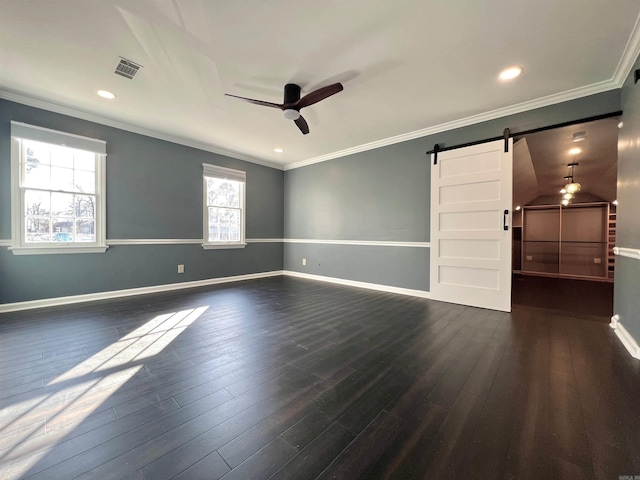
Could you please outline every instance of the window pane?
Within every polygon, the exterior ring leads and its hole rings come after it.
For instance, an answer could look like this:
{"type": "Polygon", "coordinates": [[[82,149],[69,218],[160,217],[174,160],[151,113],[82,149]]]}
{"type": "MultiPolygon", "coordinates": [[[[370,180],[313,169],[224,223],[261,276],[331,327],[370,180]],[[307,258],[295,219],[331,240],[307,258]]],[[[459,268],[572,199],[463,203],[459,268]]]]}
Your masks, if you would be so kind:
{"type": "Polygon", "coordinates": [[[53,218],[51,222],[52,224],[52,242],[69,242],[74,241],[74,222],[72,218],[53,218]]]}
{"type": "Polygon", "coordinates": [[[55,192],[51,194],[51,212],[52,216],[73,216],[74,199],[74,194],[60,193],[55,193],[55,192]]]}
{"type": "Polygon", "coordinates": [[[228,182],[228,205],[232,207],[236,207],[236,208],[240,207],[240,182],[228,182]]]}
{"type": "Polygon", "coordinates": [[[215,196],[215,191],[218,185],[219,182],[220,181],[214,178],[208,177],[206,178],[207,188],[207,205],[211,205],[213,204],[213,200],[215,196]]]}
{"type": "Polygon", "coordinates": [[[50,242],[49,229],[50,222],[48,218],[31,217],[27,216],[25,220],[25,241],[29,243],[50,242]]]}
{"type": "Polygon", "coordinates": [[[78,217],[91,218],[95,218],[95,206],[96,200],[94,196],[84,195],[75,195],[74,201],[75,211],[75,216],[78,217]]]}
{"type": "Polygon", "coordinates": [[[238,210],[229,210],[229,223],[236,226],[240,226],[240,211],[238,210]]]}
{"type": "Polygon", "coordinates": [[[86,171],[76,170],[74,173],[74,181],[75,187],[73,190],[78,192],[85,193],[95,193],[95,176],[94,172],[90,172],[86,171]]]}
{"type": "Polygon", "coordinates": [[[96,242],[95,227],[95,220],[80,219],[76,219],[76,235],[75,240],[78,242],[96,242]]]}
{"type": "Polygon", "coordinates": [[[22,215],[25,227],[19,243],[43,244],[97,243],[103,234],[97,231],[100,227],[98,220],[99,215],[97,175],[102,159],[95,153],[66,147],[59,144],[52,144],[23,139],[16,143],[21,149],[18,156],[20,167],[22,215]]]}
{"type": "Polygon", "coordinates": [[[220,230],[219,226],[220,220],[220,209],[212,207],[208,207],[208,222],[209,228],[208,237],[208,241],[219,241],[220,237],[220,230]]]}
{"type": "Polygon", "coordinates": [[[209,222],[212,223],[219,223],[220,221],[219,217],[220,217],[219,213],[220,213],[218,208],[214,207],[210,207],[208,208],[209,216],[209,222]]]}
{"type": "Polygon", "coordinates": [[[31,216],[48,216],[50,213],[50,193],[46,192],[30,190],[25,190],[25,214],[31,216]]]}
{"type": "Polygon", "coordinates": [[[26,163],[28,164],[37,165],[50,164],[50,154],[49,145],[39,142],[25,140],[24,142],[26,163]]]}
{"type": "Polygon", "coordinates": [[[37,188],[49,188],[50,184],[50,166],[36,163],[32,164],[25,164],[25,181],[24,179],[25,186],[37,188]]]}
{"type": "Polygon", "coordinates": [[[69,168],[73,168],[73,150],[67,148],[50,145],[51,159],[51,165],[69,168]]]}
{"type": "Polygon", "coordinates": [[[214,206],[221,206],[240,207],[240,182],[226,180],[209,177],[207,177],[207,204],[214,206]]]}
{"type": "Polygon", "coordinates": [[[209,207],[208,211],[209,215],[209,232],[208,241],[212,242],[219,241],[240,241],[241,235],[241,212],[237,209],[213,207],[209,207]]]}
{"type": "Polygon", "coordinates": [[[94,153],[77,150],[74,150],[74,168],[76,169],[94,172],[95,170],[95,155],[94,153]]]}
{"type": "Polygon", "coordinates": [[[235,241],[239,242],[240,240],[240,232],[239,227],[235,226],[230,226],[229,229],[229,240],[231,241],[235,241]]]}
{"type": "Polygon", "coordinates": [[[70,191],[74,190],[73,176],[74,170],[69,168],[53,167],[52,165],[51,170],[51,184],[50,188],[52,189],[70,191]]]}

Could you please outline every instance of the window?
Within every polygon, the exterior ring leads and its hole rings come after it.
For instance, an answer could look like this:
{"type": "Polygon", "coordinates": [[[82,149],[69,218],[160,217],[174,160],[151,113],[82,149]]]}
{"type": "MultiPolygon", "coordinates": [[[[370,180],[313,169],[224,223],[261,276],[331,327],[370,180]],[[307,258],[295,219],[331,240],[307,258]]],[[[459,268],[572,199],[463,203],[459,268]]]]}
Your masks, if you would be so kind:
{"type": "Polygon", "coordinates": [[[105,252],[105,168],[106,142],[15,122],[11,122],[12,150],[12,250],[14,254],[75,253],[105,252]]]}
{"type": "Polygon", "coordinates": [[[203,181],[204,203],[203,209],[204,223],[204,248],[241,248],[245,246],[245,194],[246,172],[211,165],[203,163],[203,181]]]}

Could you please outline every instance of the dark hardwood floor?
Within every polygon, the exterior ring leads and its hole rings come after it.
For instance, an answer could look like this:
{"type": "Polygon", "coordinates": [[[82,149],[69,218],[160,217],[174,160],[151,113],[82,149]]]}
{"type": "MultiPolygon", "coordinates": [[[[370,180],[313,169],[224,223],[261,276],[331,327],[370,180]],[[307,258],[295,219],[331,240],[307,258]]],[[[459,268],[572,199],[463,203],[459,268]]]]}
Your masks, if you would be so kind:
{"type": "Polygon", "coordinates": [[[625,475],[640,475],[640,362],[629,355],[606,324],[539,307],[515,305],[511,314],[284,277],[0,315],[0,478],[61,479],[334,479],[617,479],[625,475]]]}
{"type": "Polygon", "coordinates": [[[613,283],[597,281],[533,276],[514,274],[512,284],[512,304],[520,306],[528,306],[558,310],[570,314],[575,314],[583,318],[609,323],[610,319],[613,314],[613,283]]]}

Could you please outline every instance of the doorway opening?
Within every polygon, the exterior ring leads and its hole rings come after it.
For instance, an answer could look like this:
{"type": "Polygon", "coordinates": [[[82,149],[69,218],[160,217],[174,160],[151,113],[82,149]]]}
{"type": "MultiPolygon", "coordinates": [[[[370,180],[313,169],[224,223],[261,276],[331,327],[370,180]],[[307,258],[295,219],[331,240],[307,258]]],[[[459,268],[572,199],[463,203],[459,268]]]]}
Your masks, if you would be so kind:
{"type": "Polygon", "coordinates": [[[549,309],[571,314],[587,315],[608,322],[613,312],[613,284],[615,277],[615,258],[614,254],[616,219],[617,149],[619,116],[597,120],[529,134],[515,139],[513,158],[513,261],[512,304],[549,309]]]}

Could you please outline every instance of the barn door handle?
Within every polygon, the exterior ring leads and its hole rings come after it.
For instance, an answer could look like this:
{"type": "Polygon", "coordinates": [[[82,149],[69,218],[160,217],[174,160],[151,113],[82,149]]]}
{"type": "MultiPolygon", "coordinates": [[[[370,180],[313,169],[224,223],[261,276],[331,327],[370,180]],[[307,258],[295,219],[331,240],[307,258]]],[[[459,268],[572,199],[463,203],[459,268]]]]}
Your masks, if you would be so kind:
{"type": "Polygon", "coordinates": [[[506,231],[510,230],[509,229],[509,225],[508,220],[509,210],[505,209],[504,211],[503,218],[503,229],[506,231]]]}

